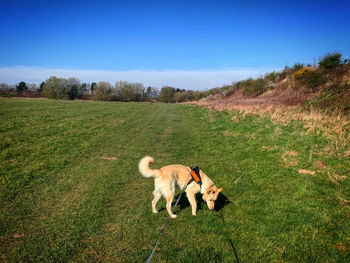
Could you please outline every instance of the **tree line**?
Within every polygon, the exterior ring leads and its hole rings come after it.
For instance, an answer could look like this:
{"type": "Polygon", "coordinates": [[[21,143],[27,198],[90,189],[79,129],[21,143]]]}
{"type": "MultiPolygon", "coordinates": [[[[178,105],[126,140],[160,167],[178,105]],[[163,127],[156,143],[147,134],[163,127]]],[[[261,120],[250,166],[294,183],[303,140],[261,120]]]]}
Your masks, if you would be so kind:
{"type": "Polygon", "coordinates": [[[27,84],[23,81],[16,85],[9,85],[5,83],[0,83],[0,90],[17,91],[16,95],[30,95],[34,93],[38,93],[42,96],[52,99],[72,100],[76,99],[105,101],[120,101],[127,102],[134,101],[138,102],[145,101],[159,101],[169,103],[190,101],[191,100],[198,99],[200,92],[191,91],[168,86],[164,86],[159,90],[155,87],[150,86],[146,87],[140,83],[135,83],[124,81],[118,81],[113,85],[108,82],[104,81],[89,83],[81,83],[78,78],[65,78],[52,76],[39,85],[33,84],[27,84]]]}
{"type": "Polygon", "coordinates": [[[102,81],[97,83],[86,84],[88,83],[80,83],[79,79],[75,78],[60,78],[53,76],[46,80],[42,85],[42,90],[43,96],[54,99],[68,99],[72,100],[77,99],[88,99],[106,101],[147,101],[158,97],[158,90],[153,87],[144,88],[143,84],[124,81],[117,81],[113,87],[109,82],[102,81]]]}

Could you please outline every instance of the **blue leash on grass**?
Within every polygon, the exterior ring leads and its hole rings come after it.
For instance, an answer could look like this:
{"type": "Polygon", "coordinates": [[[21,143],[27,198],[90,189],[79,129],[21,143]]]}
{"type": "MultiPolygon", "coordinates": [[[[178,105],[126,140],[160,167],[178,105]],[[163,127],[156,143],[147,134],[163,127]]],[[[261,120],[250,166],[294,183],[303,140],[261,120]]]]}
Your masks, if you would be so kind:
{"type": "MultiPolygon", "coordinates": [[[[169,215],[167,220],[161,231],[159,236],[151,253],[149,257],[146,262],[146,263],[150,263],[153,255],[157,247],[161,237],[162,237],[164,230],[169,223],[170,217],[170,215],[169,215]]],[[[193,181],[191,179],[184,187],[181,192],[173,208],[173,211],[176,208],[180,200],[182,195],[186,188],[189,182],[193,181]]],[[[189,176],[191,176],[191,174],[193,170],[192,166],[191,169],[189,176]]]]}

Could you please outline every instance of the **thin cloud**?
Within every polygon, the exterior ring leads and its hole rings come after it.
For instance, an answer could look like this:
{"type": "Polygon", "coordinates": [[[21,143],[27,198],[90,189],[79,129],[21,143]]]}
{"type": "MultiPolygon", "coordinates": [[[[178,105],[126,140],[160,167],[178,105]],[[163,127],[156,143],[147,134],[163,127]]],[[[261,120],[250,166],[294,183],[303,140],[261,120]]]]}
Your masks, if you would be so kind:
{"type": "Polygon", "coordinates": [[[14,67],[0,67],[0,81],[11,84],[23,81],[30,83],[39,83],[45,80],[51,76],[64,77],[64,78],[73,77],[79,78],[81,82],[90,82],[107,81],[113,84],[117,81],[122,80],[132,82],[137,82],[142,83],[146,86],[152,86],[160,88],[165,85],[168,85],[183,89],[202,90],[220,86],[251,77],[257,77],[273,70],[273,68],[247,69],[229,69],[207,70],[139,70],[119,71],[97,70],[62,69],[43,68],[37,67],[16,66],[14,67]]]}

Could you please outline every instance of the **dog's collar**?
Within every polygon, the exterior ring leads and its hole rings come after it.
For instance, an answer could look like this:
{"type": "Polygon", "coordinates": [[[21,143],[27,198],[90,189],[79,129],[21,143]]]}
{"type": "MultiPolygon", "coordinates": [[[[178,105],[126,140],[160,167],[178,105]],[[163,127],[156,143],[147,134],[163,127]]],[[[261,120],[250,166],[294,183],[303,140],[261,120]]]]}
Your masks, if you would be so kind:
{"type": "Polygon", "coordinates": [[[207,189],[212,188],[210,187],[215,186],[215,184],[211,184],[210,186],[205,189],[207,189]]]}
{"type": "Polygon", "coordinates": [[[210,186],[206,188],[202,185],[201,187],[203,188],[204,192],[207,192],[208,189],[215,185],[216,184],[211,184],[210,186]]]}

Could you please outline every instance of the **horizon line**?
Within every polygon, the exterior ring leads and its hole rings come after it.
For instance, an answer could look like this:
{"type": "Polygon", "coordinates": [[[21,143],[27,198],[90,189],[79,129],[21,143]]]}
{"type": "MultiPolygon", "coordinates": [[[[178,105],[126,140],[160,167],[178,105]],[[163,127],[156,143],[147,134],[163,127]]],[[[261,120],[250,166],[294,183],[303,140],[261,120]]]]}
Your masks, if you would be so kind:
{"type": "Polygon", "coordinates": [[[0,82],[4,82],[10,84],[14,84],[22,81],[39,84],[52,76],[68,78],[71,77],[76,77],[82,82],[93,83],[91,82],[107,81],[113,83],[120,80],[131,82],[141,83],[147,86],[161,87],[166,85],[189,90],[202,90],[209,89],[229,84],[233,82],[249,78],[255,78],[263,75],[269,72],[281,70],[281,66],[249,67],[231,68],[227,67],[215,69],[198,69],[194,70],[180,69],[163,69],[159,70],[155,69],[119,70],[86,69],[68,68],[61,68],[30,66],[16,65],[18,66],[0,66],[0,82]]]}

